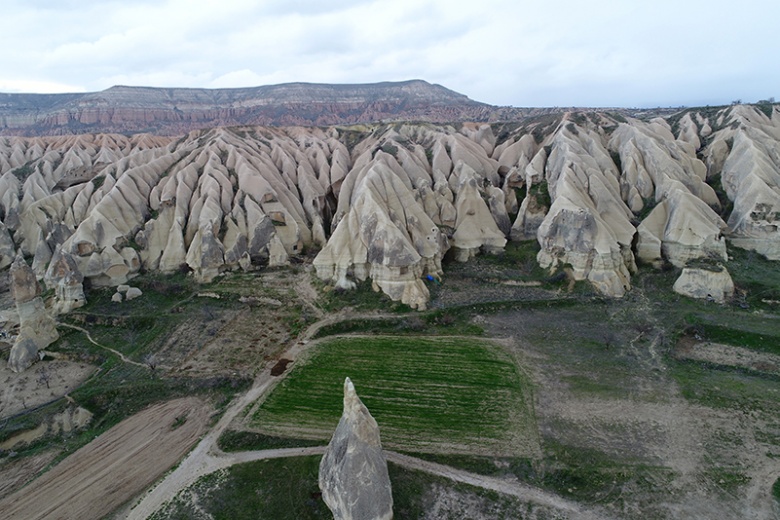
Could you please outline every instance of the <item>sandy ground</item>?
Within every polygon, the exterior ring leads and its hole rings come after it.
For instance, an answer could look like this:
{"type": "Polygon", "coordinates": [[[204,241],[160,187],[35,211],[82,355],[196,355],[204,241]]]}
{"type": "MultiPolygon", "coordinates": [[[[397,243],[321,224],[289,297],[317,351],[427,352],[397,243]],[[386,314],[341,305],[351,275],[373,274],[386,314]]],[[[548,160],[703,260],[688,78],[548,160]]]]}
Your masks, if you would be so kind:
{"type": "Polygon", "coordinates": [[[78,518],[82,520],[102,518],[139,493],[183,456],[205,431],[211,411],[211,406],[196,398],[183,398],[155,405],[123,421],[64,460],[29,486],[25,487],[0,501],[0,510],[4,519],[11,520],[55,519],[78,518]]]}
{"type": "Polygon", "coordinates": [[[88,364],[61,360],[46,361],[37,363],[25,372],[17,374],[7,368],[4,359],[0,364],[0,420],[23,411],[31,409],[59,398],[78,387],[95,370],[94,366],[88,364]]]}
{"type": "Polygon", "coordinates": [[[743,368],[776,374],[780,374],[780,356],[769,353],[758,352],[743,348],[711,342],[682,341],[675,354],[679,358],[684,358],[718,364],[743,368]]]}
{"type": "Polygon", "coordinates": [[[21,459],[5,458],[0,465],[0,499],[17,490],[31,480],[34,476],[48,465],[58,455],[58,450],[51,450],[36,455],[22,458],[21,459]]]}

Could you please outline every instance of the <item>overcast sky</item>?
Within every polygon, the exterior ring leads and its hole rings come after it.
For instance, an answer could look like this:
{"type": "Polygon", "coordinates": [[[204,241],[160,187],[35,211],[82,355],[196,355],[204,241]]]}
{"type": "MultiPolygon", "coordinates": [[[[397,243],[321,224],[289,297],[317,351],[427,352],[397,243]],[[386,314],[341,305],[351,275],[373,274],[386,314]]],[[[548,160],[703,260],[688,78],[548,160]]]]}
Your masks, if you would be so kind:
{"type": "Polygon", "coordinates": [[[3,0],[0,18],[0,86],[2,92],[68,92],[99,91],[114,85],[217,88],[254,86],[290,82],[357,83],[422,79],[448,87],[479,101],[499,105],[528,106],[662,106],[725,104],[738,98],[746,102],[780,96],[780,4],[775,0],[535,0],[315,0],[3,0]]]}

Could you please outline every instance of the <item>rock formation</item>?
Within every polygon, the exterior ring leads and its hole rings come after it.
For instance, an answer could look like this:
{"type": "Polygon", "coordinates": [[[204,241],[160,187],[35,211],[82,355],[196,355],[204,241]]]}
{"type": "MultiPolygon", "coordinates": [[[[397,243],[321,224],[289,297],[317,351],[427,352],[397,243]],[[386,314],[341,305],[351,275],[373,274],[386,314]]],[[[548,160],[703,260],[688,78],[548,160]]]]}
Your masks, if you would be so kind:
{"type": "Polygon", "coordinates": [[[733,203],[733,209],[728,219],[728,223],[732,242],[737,246],[757,251],[772,260],[780,260],[780,119],[776,108],[771,119],[754,108],[739,106],[730,111],[731,126],[716,135],[713,147],[718,143],[731,141],[731,146],[720,173],[722,184],[728,197],[733,203]]]}
{"type": "Polygon", "coordinates": [[[0,270],[10,265],[15,257],[15,247],[7,228],[1,221],[0,224],[0,270]]]}
{"type": "MultiPolygon", "coordinates": [[[[32,272],[58,291],[56,307],[76,298],[78,273],[94,285],[124,285],[140,271],[190,271],[198,281],[208,282],[225,272],[284,265],[296,256],[318,252],[313,262],[319,277],[343,289],[370,278],[374,289],[420,310],[426,307],[430,295],[423,279],[443,277],[442,260],[449,250],[454,260],[467,261],[476,254],[502,251],[508,239],[539,241],[538,263],[551,271],[567,269],[576,280],[587,280],[602,294],[619,297],[630,289],[636,259],[657,266],[695,267],[697,261],[719,262],[727,269],[726,241],[780,260],[780,115],[745,105],[704,111],[690,110],[667,118],[637,119],[613,113],[573,112],[531,117],[507,124],[462,123],[442,126],[426,123],[368,124],[322,128],[243,126],[197,130],[177,138],[148,135],[95,134],[66,136],[0,138],[0,268],[19,252],[33,257],[32,272]]],[[[399,91],[435,105],[437,97],[421,85],[396,85],[399,91]]],[[[135,91],[120,89],[114,93],[125,100],[135,91]]]]}
{"type": "Polygon", "coordinates": [[[538,255],[540,266],[553,269],[570,264],[575,280],[589,280],[602,293],[621,297],[630,287],[630,274],[635,268],[631,246],[636,229],[631,222],[632,214],[621,198],[617,170],[598,135],[569,123],[555,136],[546,172],[546,180],[553,202],[547,215],[538,230],[537,235],[542,248],[538,255]]]}
{"type": "Polygon", "coordinates": [[[344,404],[342,416],[320,464],[319,475],[319,484],[323,499],[333,514],[335,520],[388,520],[393,518],[393,501],[386,460],[381,445],[378,425],[358,396],[350,379],[346,378],[344,385],[344,404]]]}
{"type": "Polygon", "coordinates": [[[728,271],[721,265],[704,268],[683,268],[682,273],[673,286],[673,290],[678,293],[687,296],[700,299],[706,299],[720,303],[724,302],[732,297],[734,293],[734,285],[728,271]]]}
{"type": "Polygon", "coordinates": [[[12,291],[20,321],[20,331],[10,352],[8,364],[9,368],[15,372],[21,372],[38,360],[38,351],[44,349],[59,337],[54,319],[47,312],[40,296],[40,287],[32,270],[19,254],[11,267],[12,291]]]}
{"type": "Polygon", "coordinates": [[[84,278],[78,268],[72,255],[57,248],[44,277],[45,282],[47,287],[55,290],[55,299],[51,311],[56,314],[64,314],[83,306],[86,302],[83,285],[84,278]]]}
{"type": "Polygon", "coordinates": [[[439,229],[415,201],[412,193],[398,176],[388,167],[379,162],[368,171],[353,194],[354,199],[349,212],[339,223],[330,240],[313,262],[319,277],[332,280],[337,287],[348,288],[355,287],[347,278],[348,274],[361,281],[370,276],[374,284],[379,287],[394,300],[400,300],[414,308],[424,309],[430,296],[421,278],[427,274],[441,275],[441,260],[444,250],[439,229]]]}

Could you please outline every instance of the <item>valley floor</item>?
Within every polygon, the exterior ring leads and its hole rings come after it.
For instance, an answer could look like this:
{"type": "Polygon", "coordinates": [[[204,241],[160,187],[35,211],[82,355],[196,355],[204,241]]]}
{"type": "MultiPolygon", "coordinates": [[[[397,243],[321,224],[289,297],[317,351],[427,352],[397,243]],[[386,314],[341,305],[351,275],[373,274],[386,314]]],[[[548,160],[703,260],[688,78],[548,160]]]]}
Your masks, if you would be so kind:
{"type": "MultiPolygon", "coordinates": [[[[491,454],[490,450],[426,448],[404,443],[388,422],[386,442],[397,518],[580,518],[675,519],[679,518],[768,519],[780,517],[780,503],[773,489],[780,475],[780,312],[758,294],[728,306],[695,301],[671,293],[675,273],[641,272],[631,292],[623,300],[601,299],[582,286],[552,285],[537,273],[524,272],[498,258],[485,257],[468,264],[447,265],[443,283],[431,285],[433,310],[414,314],[363,287],[352,293],[336,294],[314,283],[307,267],[225,278],[206,288],[193,289],[182,280],[158,287],[164,297],[112,308],[102,293],[70,325],[90,330],[91,344],[80,330],[61,328],[66,345],[54,350],[71,359],[76,355],[100,369],[68,397],[97,414],[91,437],[74,444],[78,437],[49,438],[0,461],[3,509],[13,503],[14,518],[37,518],[80,507],[79,518],[155,518],[320,518],[328,514],[317,493],[316,467],[328,438],[306,426],[280,434],[252,421],[269,396],[302,391],[294,385],[311,366],[324,370],[329,362],[316,353],[344,337],[353,342],[395,337],[397,345],[430,345],[443,336],[495,346],[527,385],[527,416],[516,404],[505,408],[511,417],[507,427],[530,448],[491,454]],[[59,456],[57,450],[72,454],[24,488],[19,486],[59,456]],[[153,328],[154,334],[132,329],[137,322],[153,328]],[[158,354],[159,365],[149,365],[148,354],[158,354]],[[175,332],[191,328],[186,342],[175,332]],[[84,510],[86,491],[95,495],[84,510]],[[241,327],[240,323],[255,319],[255,327],[241,327]],[[203,379],[213,371],[223,379],[203,379]],[[112,394],[109,384],[126,389],[112,394]],[[118,355],[99,346],[111,344],[118,355]]],[[[373,395],[378,423],[391,420],[382,409],[382,395],[373,395]]],[[[2,427],[17,433],[26,423],[5,417],[2,427]]],[[[470,426],[463,425],[439,436],[459,439],[470,426]]]]}

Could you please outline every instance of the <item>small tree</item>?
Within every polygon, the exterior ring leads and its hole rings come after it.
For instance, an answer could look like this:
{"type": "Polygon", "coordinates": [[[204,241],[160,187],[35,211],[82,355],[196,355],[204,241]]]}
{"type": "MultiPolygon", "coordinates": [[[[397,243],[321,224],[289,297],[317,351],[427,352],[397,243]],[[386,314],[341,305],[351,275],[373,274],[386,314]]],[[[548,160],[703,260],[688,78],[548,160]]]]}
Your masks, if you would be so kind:
{"type": "Polygon", "coordinates": [[[49,369],[47,365],[43,365],[37,370],[38,378],[38,384],[45,384],[47,389],[50,389],[51,374],[49,369]]]}

